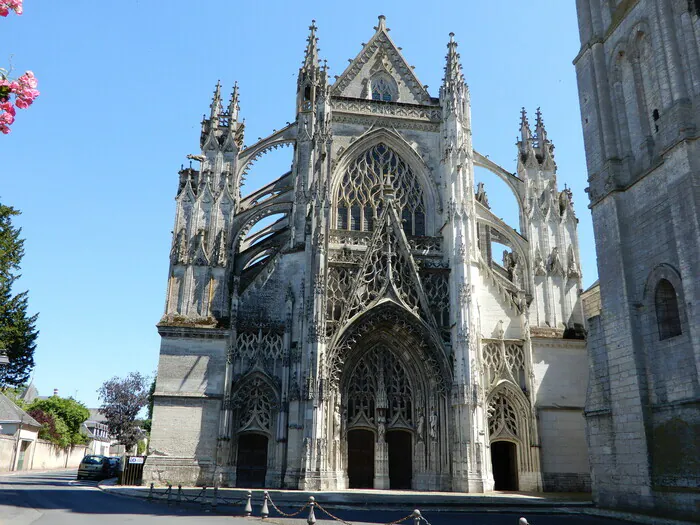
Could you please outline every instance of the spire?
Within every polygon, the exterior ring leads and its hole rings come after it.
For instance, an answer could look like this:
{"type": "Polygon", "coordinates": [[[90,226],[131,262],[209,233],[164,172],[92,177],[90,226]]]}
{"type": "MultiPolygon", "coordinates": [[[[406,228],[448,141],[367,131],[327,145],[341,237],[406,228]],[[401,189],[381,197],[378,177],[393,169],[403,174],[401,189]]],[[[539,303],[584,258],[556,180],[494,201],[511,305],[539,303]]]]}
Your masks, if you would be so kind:
{"type": "Polygon", "coordinates": [[[536,113],[536,120],[535,131],[540,147],[542,147],[547,141],[547,136],[545,128],[543,121],[540,107],[538,107],[536,113]]]}
{"type": "Polygon", "coordinates": [[[212,102],[210,106],[211,110],[210,116],[212,125],[215,126],[218,124],[218,118],[221,111],[221,86],[220,81],[217,81],[212,102]]]}
{"type": "Polygon", "coordinates": [[[304,62],[302,68],[307,74],[319,70],[318,43],[318,39],[316,36],[316,32],[317,28],[315,19],[309,27],[310,32],[307,41],[304,62]]]}
{"type": "Polygon", "coordinates": [[[457,52],[457,43],[454,39],[454,32],[449,33],[450,39],[449,43],[447,44],[448,50],[446,57],[445,75],[443,81],[443,85],[448,91],[456,86],[464,84],[465,80],[462,71],[462,67],[460,61],[460,56],[457,52]]]}
{"type": "Polygon", "coordinates": [[[521,119],[520,123],[521,143],[525,146],[527,142],[531,140],[532,136],[526,111],[523,106],[521,109],[521,119]]]}
{"type": "Polygon", "coordinates": [[[231,96],[228,109],[229,117],[229,127],[233,126],[234,122],[237,122],[240,108],[239,103],[239,92],[238,83],[235,81],[233,90],[231,96]]]}

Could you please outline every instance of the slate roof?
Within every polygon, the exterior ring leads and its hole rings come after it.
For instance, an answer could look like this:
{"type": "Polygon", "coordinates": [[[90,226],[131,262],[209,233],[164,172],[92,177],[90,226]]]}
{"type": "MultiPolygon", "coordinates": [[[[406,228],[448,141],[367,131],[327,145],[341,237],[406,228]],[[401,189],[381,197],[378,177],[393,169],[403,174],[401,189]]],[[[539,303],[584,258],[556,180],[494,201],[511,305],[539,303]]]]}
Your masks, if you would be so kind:
{"type": "Polygon", "coordinates": [[[11,400],[6,396],[0,392],[0,423],[18,423],[22,422],[24,424],[40,427],[42,425],[20,408],[11,400]]]}

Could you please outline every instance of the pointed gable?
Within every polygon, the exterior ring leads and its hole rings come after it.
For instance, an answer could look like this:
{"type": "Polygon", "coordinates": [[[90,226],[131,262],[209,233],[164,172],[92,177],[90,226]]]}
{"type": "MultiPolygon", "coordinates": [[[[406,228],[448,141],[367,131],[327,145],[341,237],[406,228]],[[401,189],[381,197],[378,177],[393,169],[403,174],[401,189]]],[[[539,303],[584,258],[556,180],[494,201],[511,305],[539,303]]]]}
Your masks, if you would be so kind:
{"type": "Polygon", "coordinates": [[[412,67],[407,63],[398,49],[389,36],[385,23],[385,18],[382,14],[379,18],[379,23],[374,34],[370,40],[337,80],[332,89],[332,95],[352,98],[373,99],[413,104],[424,104],[430,102],[431,97],[414,73],[412,67]]]}

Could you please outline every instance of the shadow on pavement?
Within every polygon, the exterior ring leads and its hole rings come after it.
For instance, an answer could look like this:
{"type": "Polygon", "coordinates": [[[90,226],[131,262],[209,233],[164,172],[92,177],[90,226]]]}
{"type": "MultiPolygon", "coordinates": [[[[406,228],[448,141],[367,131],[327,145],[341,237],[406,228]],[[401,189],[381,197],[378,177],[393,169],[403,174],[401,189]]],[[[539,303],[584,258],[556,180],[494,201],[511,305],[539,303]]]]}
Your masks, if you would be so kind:
{"type": "MultiPolygon", "coordinates": [[[[65,512],[98,515],[208,516],[214,519],[230,516],[243,516],[244,503],[233,506],[219,504],[213,512],[197,504],[183,502],[179,507],[173,502],[169,505],[163,501],[148,502],[144,499],[106,493],[99,489],[95,481],[76,481],[74,471],[54,474],[0,477],[0,506],[23,507],[46,511],[57,510],[65,512]]],[[[426,520],[423,525],[517,525],[521,511],[532,525],[559,525],[564,518],[568,525],[621,525],[617,520],[574,514],[544,514],[532,509],[525,511],[513,508],[508,510],[486,509],[468,513],[430,509],[423,513],[426,520]]],[[[338,508],[330,504],[325,505],[332,514],[345,521],[355,523],[371,523],[388,524],[405,517],[405,525],[414,525],[412,518],[408,517],[416,504],[410,493],[406,493],[405,508],[394,510],[376,510],[365,508],[338,508]]],[[[282,517],[270,506],[269,522],[285,525],[300,525],[307,522],[308,509],[292,519],[282,517]]],[[[315,515],[319,523],[333,523],[331,519],[318,508],[315,515]]],[[[262,500],[255,500],[253,504],[253,517],[259,519],[262,500]]],[[[292,513],[300,508],[284,506],[279,507],[284,513],[292,513]]]]}

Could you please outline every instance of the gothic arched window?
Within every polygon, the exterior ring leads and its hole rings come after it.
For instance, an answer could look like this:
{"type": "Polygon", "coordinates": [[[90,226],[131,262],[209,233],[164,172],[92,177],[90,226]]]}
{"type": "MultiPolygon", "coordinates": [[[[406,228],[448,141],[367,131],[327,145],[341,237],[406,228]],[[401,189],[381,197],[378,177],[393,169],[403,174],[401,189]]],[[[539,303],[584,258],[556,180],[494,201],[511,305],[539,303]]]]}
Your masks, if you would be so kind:
{"type": "Polygon", "coordinates": [[[246,384],[244,389],[235,398],[236,404],[239,408],[238,417],[238,429],[241,430],[254,428],[265,431],[270,431],[272,422],[271,418],[274,401],[266,384],[261,379],[257,378],[250,383],[246,384]]]}
{"type": "Polygon", "coordinates": [[[672,284],[667,279],[661,279],[656,287],[655,298],[655,307],[660,340],[667,339],[679,335],[682,333],[680,316],[676,292],[672,284]]]}
{"type": "Polygon", "coordinates": [[[493,439],[502,435],[509,435],[513,437],[519,437],[518,419],[515,410],[508,397],[502,390],[494,397],[489,405],[487,412],[490,438],[493,439]]]}
{"type": "Polygon", "coordinates": [[[398,90],[395,81],[391,78],[384,74],[376,74],[371,80],[372,99],[390,102],[391,101],[396,101],[398,97],[398,90]]]}
{"type": "Polygon", "coordinates": [[[423,189],[418,179],[409,166],[398,155],[395,151],[383,143],[379,143],[358,156],[349,166],[337,191],[335,202],[337,212],[336,219],[336,228],[341,230],[372,231],[376,221],[381,215],[383,201],[382,190],[388,179],[395,190],[395,201],[399,209],[399,213],[406,234],[421,236],[426,234],[426,221],[423,189]]]}

